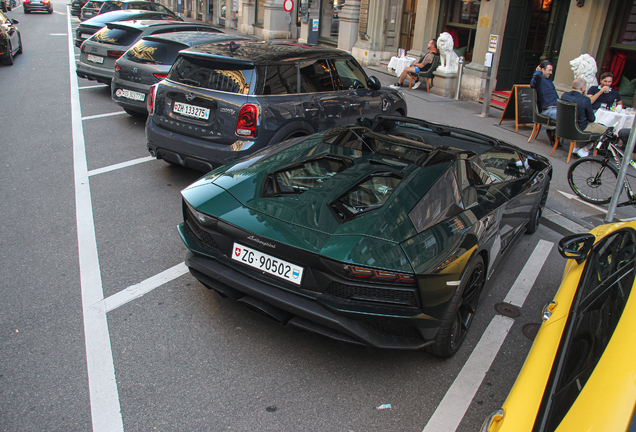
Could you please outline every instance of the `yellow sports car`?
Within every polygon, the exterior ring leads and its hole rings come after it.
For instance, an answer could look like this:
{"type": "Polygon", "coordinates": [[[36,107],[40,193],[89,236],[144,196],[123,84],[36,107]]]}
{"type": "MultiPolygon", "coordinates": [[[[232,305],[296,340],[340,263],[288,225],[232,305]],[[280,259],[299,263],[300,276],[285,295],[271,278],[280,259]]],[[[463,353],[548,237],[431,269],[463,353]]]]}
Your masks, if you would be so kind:
{"type": "Polygon", "coordinates": [[[630,296],[634,284],[636,249],[636,222],[601,225],[588,233],[564,237],[559,244],[559,252],[568,260],[561,286],[554,299],[544,309],[543,322],[523,367],[503,407],[488,417],[481,428],[481,432],[541,432],[636,431],[636,420],[633,415],[636,401],[636,296],[630,296]]]}

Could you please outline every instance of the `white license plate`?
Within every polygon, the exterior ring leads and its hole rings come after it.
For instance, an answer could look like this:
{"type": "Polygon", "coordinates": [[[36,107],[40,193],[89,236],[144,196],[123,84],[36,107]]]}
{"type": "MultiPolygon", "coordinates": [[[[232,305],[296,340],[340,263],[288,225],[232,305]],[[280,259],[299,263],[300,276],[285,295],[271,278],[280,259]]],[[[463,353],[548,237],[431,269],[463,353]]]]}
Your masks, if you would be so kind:
{"type": "Polygon", "coordinates": [[[92,34],[87,34],[83,33],[81,34],[80,35],[80,39],[86,39],[92,36],[92,34]]]}
{"type": "Polygon", "coordinates": [[[234,243],[232,259],[243,263],[254,268],[278,277],[298,285],[300,285],[304,268],[296,265],[237,243],[234,243]]]}
{"type": "Polygon", "coordinates": [[[116,96],[121,98],[125,98],[137,101],[144,101],[145,99],[145,95],[146,94],[142,93],[120,88],[115,91],[116,96]]]}
{"type": "Polygon", "coordinates": [[[94,63],[103,64],[104,60],[104,58],[100,56],[97,56],[92,54],[88,54],[87,56],[87,60],[94,63]]]}
{"type": "Polygon", "coordinates": [[[191,105],[175,101],[173,107],[173,112],[177,113],[181,115],[205,120],[209,119],[210,109],[191,105]]]}

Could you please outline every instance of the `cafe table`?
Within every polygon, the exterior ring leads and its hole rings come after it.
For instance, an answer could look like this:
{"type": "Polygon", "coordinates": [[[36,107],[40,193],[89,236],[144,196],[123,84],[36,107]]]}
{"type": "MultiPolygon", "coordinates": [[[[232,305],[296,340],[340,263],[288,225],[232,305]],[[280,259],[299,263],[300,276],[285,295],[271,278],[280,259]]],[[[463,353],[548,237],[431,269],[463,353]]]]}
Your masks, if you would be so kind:
{"type": "Polygon", "coordinates": [[[388,65],[389,71],[394,71],[397,76],[401,76],[402,73],[405,68],[411,66],[417,59],[410,57],[403,57],[393,56],[390,61],[388,65]]]}

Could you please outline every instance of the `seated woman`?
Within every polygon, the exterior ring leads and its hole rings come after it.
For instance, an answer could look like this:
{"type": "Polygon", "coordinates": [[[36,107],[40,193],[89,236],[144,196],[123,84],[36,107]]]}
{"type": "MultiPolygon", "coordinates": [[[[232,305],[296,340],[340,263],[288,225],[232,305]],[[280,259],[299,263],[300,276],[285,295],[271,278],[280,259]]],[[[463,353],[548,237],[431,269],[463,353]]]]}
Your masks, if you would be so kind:
{"type": "Polygon", "coordinates": [[[587,93],[591,100],[593,110],[596,111],[602,104],[606,104],[607,107],[611,107],[615,101],[617,106],[618,105],[622,106],[621,96],[618,91],[611,88],[614,76],[612,72],[606,72],[600,75],[600,85],[590,87],[587,93]]]}

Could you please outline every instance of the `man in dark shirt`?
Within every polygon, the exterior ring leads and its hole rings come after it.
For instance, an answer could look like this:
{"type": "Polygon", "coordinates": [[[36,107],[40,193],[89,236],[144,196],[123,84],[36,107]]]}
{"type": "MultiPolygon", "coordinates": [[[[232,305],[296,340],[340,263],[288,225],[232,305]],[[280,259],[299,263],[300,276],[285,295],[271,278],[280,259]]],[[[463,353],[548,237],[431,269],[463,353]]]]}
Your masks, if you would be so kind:
{"type": "MultiPolygon", "coordinates": [[[[532,88],[536,90],[538,111],[542,114],[556,121],[557,104],[558,96],[554,84],[549,78],[553,71],[553,67],[549,60],[543,60],[534,73],[530,84],[532,88]]],[[[546,132],[552,145],[554,142],[554,129],[547,129],[546,132]]]]}
{"type": "Polygon", "coordinates": [[[614,76],[612,72],[606,72],[600,75],[600,86],[594,86],[590,87],[587,93],[591,100],[592,104],[592,108],[596,111],[604,103],[608,108],[612,106],[614,102],[618,105],[623,106],[621,97],[617,90],[611,88],[614,76]]]}
{"type": "MultiPolygon", "coordinates": [[[[585,95],[586,81],[580,78],[574,80],[572,84],[572,91],[565,93],[561,96],[561,100],[567,102],[577,104],[577,126],[582,131],[602,134],[608,127],[595,122],[595,117],[590,98],[585,95]]],[[[583,147],[576,152],[581,157],[586,157],[589,153],[589,149],[583,147]]]]}

